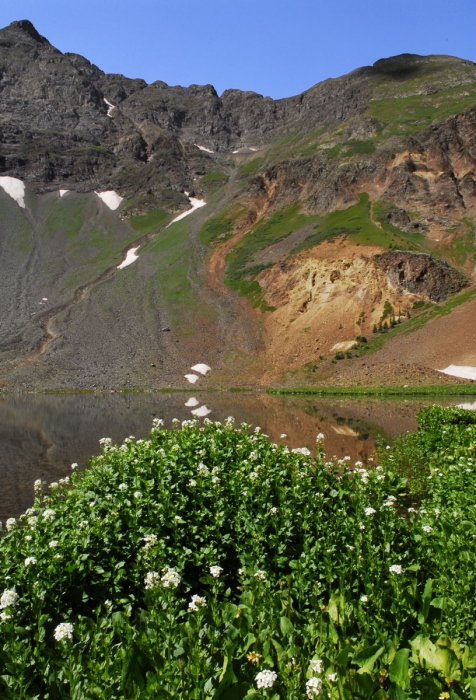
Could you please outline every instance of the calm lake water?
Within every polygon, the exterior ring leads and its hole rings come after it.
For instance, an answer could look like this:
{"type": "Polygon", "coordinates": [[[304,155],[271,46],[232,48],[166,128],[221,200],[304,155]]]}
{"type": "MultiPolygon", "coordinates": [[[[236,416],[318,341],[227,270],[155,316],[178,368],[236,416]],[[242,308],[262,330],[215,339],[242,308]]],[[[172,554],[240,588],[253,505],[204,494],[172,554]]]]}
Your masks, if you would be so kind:
{"type": "MultiPolygon", "coordinates": [[[[0,521],[19,515],[32,505],[33,497],[33,483],[37,478],[49,483],[71,473],[70,464],[76,461],[81,469],[88,466],[88,457],[99,453],[99,438],[108,436],[117,443],[132,435],[139,439],[148,435],[154,417],[163,418],[169,427],[173,418],[183,420],[191,417],[191,409],[184,405],[191,396],[191,392],[164,394],[90,394],[1,396],[0,404],[0,521]]],[[[304,446],[313,449],[316,433],[323,432],[326,437],[325,449],[328,455],[349,456],[354,460],[365,459],[373,453],[378,435],[389,441],[397,435],[416,428],[415,416],[420,408],[436,401],[361,399],[323,399],[315,397],[279,397],[262,394],[195,392],[200,405],[205,404],[211,411],[208,417],[212,420],[223,420],[230,415],[234,416],[238,424],[243,421],[261,428],[272,440],[278,442],[281,433],[287,433],[286,441],[290,448],[304,446]]],[[[444,399],[440,403],[455,405],[458,400],[444,399]]]]}

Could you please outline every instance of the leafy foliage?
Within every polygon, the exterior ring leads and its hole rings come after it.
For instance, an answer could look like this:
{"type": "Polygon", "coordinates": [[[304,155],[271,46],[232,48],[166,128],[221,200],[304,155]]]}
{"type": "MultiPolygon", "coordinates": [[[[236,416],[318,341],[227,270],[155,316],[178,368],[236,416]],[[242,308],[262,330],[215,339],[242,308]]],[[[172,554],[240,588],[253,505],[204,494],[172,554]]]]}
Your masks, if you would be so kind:
{"type": "Polygon", "coordinates": [[[473,562],[476,552],[475,475],[476,421],[472,412],[434,407],[420,412],[421,429],[380,452],[380,467],[351,466],[348,459],[325,461],[322,438],[318,436],[316,460],[304,448],[290,451],[243,424],[187,421],[169,431],[157,420],[149,440],[128,439],[119,447],[104,439],[103,452],[86,472],[50,486],[47,495],[37,483],[34,507],[9,528],[0,545],[0,567],[5,587],[1,600],[0,680],[3,698],[159,698],[208,699],[270,698],[295,700],[319,695],[331,698],[474,698],[476,683],[473,562]],[[427,485],[423,505],[409,507],[408,483],[398,472],[410,454],[425,471],[427,485]]]}

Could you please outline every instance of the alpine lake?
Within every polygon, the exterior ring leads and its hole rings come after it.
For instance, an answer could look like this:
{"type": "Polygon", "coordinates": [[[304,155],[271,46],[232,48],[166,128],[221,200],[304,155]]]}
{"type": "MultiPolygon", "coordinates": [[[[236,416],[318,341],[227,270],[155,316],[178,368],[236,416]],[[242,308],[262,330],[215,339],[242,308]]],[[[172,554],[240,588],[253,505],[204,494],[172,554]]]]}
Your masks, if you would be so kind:
{"type": "Polygon", "coordinates": [[[472,406],[462,397],[429,397],[424,399],[322,398],[315,396],[277,396],[264,393],[228,392],[201,392],[193,393],[198,402],[195,408],[185,405],[189,400],[188,392],[158,393],[26,394],[18,395],[1,395],[0,403],[0,520],[18,516],[31,506],[34,498],[33,483],[40,478],[46,485],[71,474],[71,463],[77,463],[80,470],[87,468],[89,457],[100,453],[100,438],[107,437],[120,444],[127,437],[144,438],[150,433],[153,418],[163,418],[167,427],[171,427],[174,418],[182,421],[193,417],[192,410],[206,406],[209,420],[222,421],[231,415],[238,423],[245,422],[253,427],[258,426],[274,442],[287,444],[289,448],[306,447],[313,451],[317,433],[325,434],[325,451],[328,456],[350,457],[352,461],[360,460],[365,463],[373,454],[378,443],[390,443],[397,436],[417,428],[416,414],[422,407],[434,404],[472,406]]]}

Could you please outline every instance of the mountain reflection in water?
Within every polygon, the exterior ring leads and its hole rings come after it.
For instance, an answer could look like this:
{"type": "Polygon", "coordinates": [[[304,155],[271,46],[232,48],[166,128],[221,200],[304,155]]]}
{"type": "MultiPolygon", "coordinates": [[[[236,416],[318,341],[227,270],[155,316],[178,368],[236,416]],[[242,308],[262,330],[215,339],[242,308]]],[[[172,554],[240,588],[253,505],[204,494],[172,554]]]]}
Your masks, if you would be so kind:
{"type": "MultiPolygon", "coordinates": [[[[140,438],[148,435],[154,417],[163,418],[168,428],[173,418],[183,420],[192,418],[190,407],[186,406],[188,393],[112,394],[86,394],[1,396],[0,404],[0,521],[19,515],[32,505],[34,480],[41,479],[48,484],[71,473],[71,463],[78,462],[80,470],[88,466],[88,456],[99,454],[99,438],[108,436],[115,442],[121,442],[130,435],[140,438]]],[[[390,439],[399,434],[416,428],[415,416],[419,409],[434,402],[360,399],[322,399],[317,397],[271,396],[264,394],[222,392],[198,393],[199,399],[211,409],[209,419],[222,421],[229,415],[235,416],[237,427],[242,421],[261,428],[275,443],[286,442],[290,448],[305,446],[313,450],[316,433],[323,432],[326,437],[325,447],[327,455],[365,460],[374,452],[377,435],[390,439]],[[288,437],[279,439],[283,432],[288,437]]]]}

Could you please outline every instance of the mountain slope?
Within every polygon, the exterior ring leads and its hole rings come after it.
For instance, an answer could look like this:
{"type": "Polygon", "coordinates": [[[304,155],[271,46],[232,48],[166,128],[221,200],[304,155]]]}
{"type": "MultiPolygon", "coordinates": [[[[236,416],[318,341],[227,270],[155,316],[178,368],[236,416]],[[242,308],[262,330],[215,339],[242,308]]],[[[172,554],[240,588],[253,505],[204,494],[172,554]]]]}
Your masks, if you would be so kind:
{"type": "Polygon", "coordinates": [[[219,97],[212,86],[173,87],[104,73],[80,55],[59,52],[24,19],[0,31],[0,185],[12,177],[26,184],[24,209],[0,187],[0,380],[4,386],[30,388],[183,386],[183,376],[192,364],[202,360],[213,366],[215,382],[234,385],[267,382],[400,381],[389,369],[401,355],[401,381],[423,372],[427,381],[455,381],[434,372],[437,362],[476,364],[466,333],[473,318],[472,294],[475,272],[476,136],[476,65],[454,57],[405,55],[382,60],[337,79],[324,81],[298,96],[276,101],[253,93],[229,90],[219,97]],[[425,352],[446,327],[431,315],[456,308],[459,321],[448,326],[457,337],[439,354],[425,352]],[[113,211],[94,193],[115,190],[124,200],[113,211]],[[194,195],[208,204],[167,228],[174,216],[190,209],[194,195]],[[117,268],[130,248],[139,249],[137,262],[123,269],[117,268]],[[361,371],[363,354],[376,366],[372,372],[361,371]]]}

